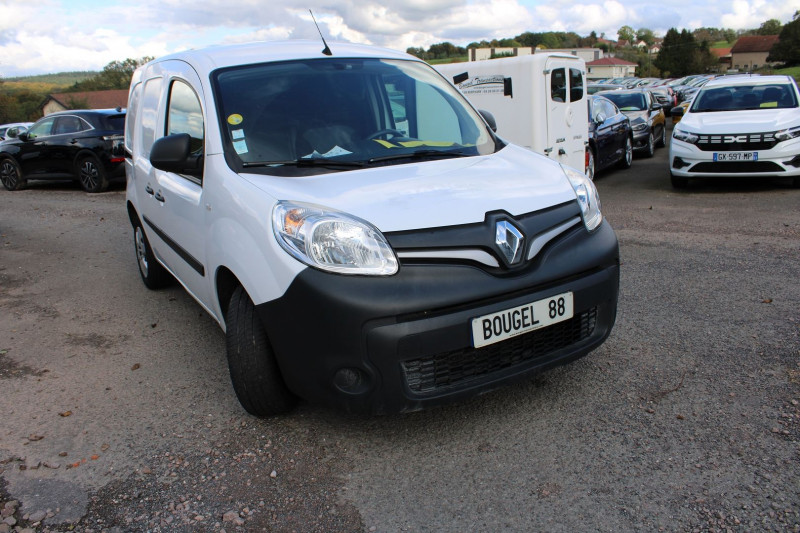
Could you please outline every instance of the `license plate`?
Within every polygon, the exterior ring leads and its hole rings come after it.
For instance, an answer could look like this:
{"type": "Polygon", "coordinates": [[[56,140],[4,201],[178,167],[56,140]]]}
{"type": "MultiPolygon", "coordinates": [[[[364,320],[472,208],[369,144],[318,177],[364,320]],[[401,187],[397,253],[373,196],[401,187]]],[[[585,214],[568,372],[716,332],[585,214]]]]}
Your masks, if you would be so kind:
{"type": "Polygon", "coordinates": [[[723,153],[713,153],[713,159],[715,162],[720,161],[718,162],[729,161],[733,162],[746,161],[758,161],[758,152],[725,152],[723,153]]]}
{"type": "Polygon", "coordinates": [[[571,291],[561,294],[512,308],[475,318],[471,322],[474,348],[478,348],[502,341],[521,334],[573,318],[573,295],[571,291]]]}

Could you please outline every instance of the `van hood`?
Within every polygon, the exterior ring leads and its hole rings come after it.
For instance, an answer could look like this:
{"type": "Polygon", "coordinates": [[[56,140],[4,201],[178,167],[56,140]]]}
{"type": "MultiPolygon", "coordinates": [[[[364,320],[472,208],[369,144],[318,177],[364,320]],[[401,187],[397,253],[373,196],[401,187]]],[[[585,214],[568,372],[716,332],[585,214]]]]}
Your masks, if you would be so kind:
{"type": "Polygon", "coordinates": [[[800,126],[800,109],[796,108],[789,109],[764,109],[714,112],[692,112],[686,113],[680,122],[679,128],[693,133],[706,134],[761,133],[778,131],[792,127],[800,126]]]}
{"type": "Polygon", "coordinates": [[[243,178],[275,199],[313,204],[338,210],[368,221],[383,232],[439,227],[482,222],[487,212],[504,211],[513,216],[531,212],[577,199],[575,193],[559,163],[514,145],[508,145],[496,154],[440,160],[331,173],[307,177],[278,177],[258,174],[242,174],[243,178]]]}

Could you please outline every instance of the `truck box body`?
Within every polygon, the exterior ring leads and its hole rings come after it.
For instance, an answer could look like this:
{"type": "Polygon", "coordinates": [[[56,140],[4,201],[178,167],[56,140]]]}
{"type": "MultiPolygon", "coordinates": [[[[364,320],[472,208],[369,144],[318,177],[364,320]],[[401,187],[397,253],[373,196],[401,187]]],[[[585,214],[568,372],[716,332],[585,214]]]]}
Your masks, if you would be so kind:
{"type": "Polygon", "coordinates": [[[497,133],[506,140],[547,156],[581,171],[585,169],[585,152],[588,139],[588,117],[585,88],[585,61],[578,57],[561,53],[539,53],[531,55],[472,62],[435,65],[436,69],[459,89],[477,109],[488,111],[496,118],[497,133]]]}

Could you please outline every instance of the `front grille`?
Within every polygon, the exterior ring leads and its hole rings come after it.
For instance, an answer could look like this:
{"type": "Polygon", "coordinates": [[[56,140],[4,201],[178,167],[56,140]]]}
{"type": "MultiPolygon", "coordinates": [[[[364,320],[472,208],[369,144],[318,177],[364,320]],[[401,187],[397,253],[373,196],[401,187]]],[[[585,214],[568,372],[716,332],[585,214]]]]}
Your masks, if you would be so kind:
{"type": "Polygon", "coordinates": [[[694,165],[689,172],[716,173],[724,174],[743,173],[749,173],[784,172],[784,169],[779,165],[771,161],[746,161],[742,162],[704,162],[694,165]]]}
{"type": "Polygon", "coordinates": [[[466,348],[418,359],[406,361],[402,364],[408,386],[414,392],[420,394],[434,393],[466,386],[502,370],[524,363],[528,363],[547,356],[561,349],[566,348],[590,337],[594,331],[597,319],[597,307],[575,316],[570,320],[514,337],[479,349],[473,348],[466,348]]]}
{"type": "Polygon", "coordinates": [[[700,135],[696,145],[702,151],[722,152],[737,151],[745,151],[768,150],[774,147],[777,142],[774,136],[774,132],[767,133],[732,134],[718,135],[700,135]]]}

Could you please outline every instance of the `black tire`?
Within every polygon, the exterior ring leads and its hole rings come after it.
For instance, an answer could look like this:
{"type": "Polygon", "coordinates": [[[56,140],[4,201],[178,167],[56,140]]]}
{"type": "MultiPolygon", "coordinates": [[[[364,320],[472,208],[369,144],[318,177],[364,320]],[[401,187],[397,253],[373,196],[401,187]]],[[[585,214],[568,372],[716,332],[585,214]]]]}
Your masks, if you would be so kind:
{"type": "Polygon", "coordinates": [[[15,191],[24,187],[27,183],[25,178],[23,178],[21,168],[15,160],[7,158],[0,161],[0,180],[5,188],[10,191],[15,191]]]}
{"type": "Polygon", "coordinates": [[[792,187],[795,188],[800,188],[800,177],[794,177],[792,181],[792,187]]]}
{"type": "Polygon", "coordinates": [[[286,387],[265,330],[256,312],[255,307],[247,293],[239,286],[234,291],[231,297],[226,315],[226,345],[229,370],[234,390],[240,403],[247,412],[255,416],[263,417],[279,415],[289,412],[296,406],[298,398],[286,387]]]}
{"type": "Polygon", "coordinates": [[[653,131],[651,130],[648,137],[648,141],[644,151],[644,155],[649,158],[654,156],[655,152],[655,140],[653,131]]]}
{"type": "Polygon", "coordinates": [[[663,125],[661,130],[661,134],[659,138],[659,140],[657,144],[658,147],[666,147],[667,144],[666,127],[667,126],[663,125]]]}
{"type": "Polygon", "coordinates": [[[94,155],[83,157],[77,161],[75,171],[81,186],[87,193],[96,193],[104,191],[108,188],[108,182],[105,169],[101,163],[94,155]]]}
{"type": "Polygon", "coordinates": [[[595,177],[596,171],[596,161],[594,148],[589,147],[588,150],[588,156],[589,156],[587,165],[586,174],[589,179],[593,181],[595,177]]]}
{"type": "Polygon", "coordinates": [[[631,137],[627,137],[626,141],[625,152],[623,156],[620,160],[618,164],[620,168],[624,169],[628,169],[632,166],[633,156],[633,145],[631,137]]]}
{"type": "Polygon", "coordinates": [[[678,189],[686,189],[688,186],[688,178],[684,177],[678,177],[671,173],[670,175],[672,187],[678,189]]]}
{"type": "Polygon", "coordinates": [[[155,258],[146,235],[140,222],[137,220],[134,225],[134,246],[139,272],[144,283],[150,290],[156,290],[170,285],[173,281],[173,277],[155,258]]]}

